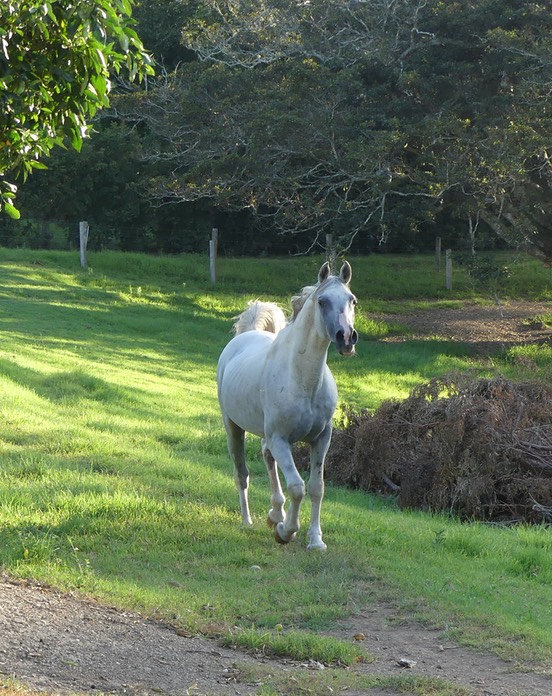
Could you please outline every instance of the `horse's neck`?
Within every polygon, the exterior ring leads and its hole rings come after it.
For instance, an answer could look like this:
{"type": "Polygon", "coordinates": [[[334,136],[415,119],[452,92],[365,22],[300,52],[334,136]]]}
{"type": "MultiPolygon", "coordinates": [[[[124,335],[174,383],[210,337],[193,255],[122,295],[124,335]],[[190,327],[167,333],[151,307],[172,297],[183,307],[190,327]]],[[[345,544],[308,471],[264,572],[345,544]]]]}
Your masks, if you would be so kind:
{"type": "Polygon", "coordinates": [[[327,338],[319,335],[315,329],[314,313],[315,309],[311,301],[308,301],[302,309],[290,327],[291,331],[289,337],[288,352],[294,377],[297,384],[302,384],[306,392],[311,393],[320,385],[324,375],[326,363],[326,359],[329,342],[327,338]]]}

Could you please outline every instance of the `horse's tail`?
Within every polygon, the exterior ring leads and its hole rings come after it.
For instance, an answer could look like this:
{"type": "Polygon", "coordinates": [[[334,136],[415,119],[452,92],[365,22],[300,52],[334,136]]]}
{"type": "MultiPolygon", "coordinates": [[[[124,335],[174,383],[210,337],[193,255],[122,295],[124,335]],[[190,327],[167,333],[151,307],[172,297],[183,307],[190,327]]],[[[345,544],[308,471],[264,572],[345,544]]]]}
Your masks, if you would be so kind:
{"type": "Polygon", "coordinates": [[[238,316],[236,321],[233,326],[234,333],[237,335],[248,331],[257,330],[262,330],[277,334],[287,323],[286,317],[280,307],[274,303],[257,301],[250,301],[247,308],[238,316]]]}

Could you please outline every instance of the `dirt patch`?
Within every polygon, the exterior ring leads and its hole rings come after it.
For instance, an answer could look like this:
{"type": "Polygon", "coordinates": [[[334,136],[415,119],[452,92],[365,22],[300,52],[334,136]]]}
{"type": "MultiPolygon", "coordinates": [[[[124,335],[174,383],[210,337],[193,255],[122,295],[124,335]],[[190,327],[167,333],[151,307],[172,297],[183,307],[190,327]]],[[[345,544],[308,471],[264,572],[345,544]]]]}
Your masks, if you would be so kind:
{"type": "Polygon", "coordinates": [[[376,657],[376,662],[361,665],[357,669],[368,674],[395,674],[406,670],[409,674],[440,678],[464,688],[473,696],[550,696],[552,692],[552,678],[532,672],[520,671],[521,666],[502,660],[495,656],[468,649],[446,638],[441,630],[433,629],[411,621],[391,605],[380,604],[342,623],[333,634],[346,639],[351,636],[360,637],[367,651],[376,657]]]}
{"type": "Polygon", "coordinates": [[[123,612],[51,590],[43,586],[17,582],[4,577],[0,583],[0,672],[33,688],[56,694],[81,693],[152,694],[254,694],[254,688],[236,690],[234,683],[239,674],[239,665],[252,658],[218,646],[215,642],[195,637],[180,636],[174,628],[128,612],[123,612]]]}
{"type": "MultiPolygon", "coordinates": [[[[483,306],[476,304],[468,304],[461,308],[421,310],[402,314],[383,315],[369,314],[371,318],[408,327],[417,338],[437,337],[459,342],[472,344],[486,352],[524,343],[543,343],[552,341],[552,331],[538,319],[543,315],[551,313],[552,303],[511,301],[502,305],[483,306]]],[[[391,337],[382,340],[390,341],[411,340],[413,335],[405,337],[391,337]]]]}

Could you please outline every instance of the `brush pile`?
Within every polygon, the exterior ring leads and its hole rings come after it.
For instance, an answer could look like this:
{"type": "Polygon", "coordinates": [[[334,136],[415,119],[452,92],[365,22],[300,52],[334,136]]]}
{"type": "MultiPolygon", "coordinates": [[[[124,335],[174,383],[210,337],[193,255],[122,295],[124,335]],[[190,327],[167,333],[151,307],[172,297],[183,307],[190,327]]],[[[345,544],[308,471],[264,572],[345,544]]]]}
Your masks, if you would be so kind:
{"type": "Polygon", "coordinates": [[[327,461],[327,478],[338,484],[370,491],[396,494],[401,507],[450,512],[464,519],[500,521],[552,522],[552,386],[532,383],[514,383],[502,377],[479,379],[456,375],[435,379],[414,389],[408,398],[401,402],[386,402],[374,413],[349,411],[346,415],[347,428],[335,431],[327,461]]]}

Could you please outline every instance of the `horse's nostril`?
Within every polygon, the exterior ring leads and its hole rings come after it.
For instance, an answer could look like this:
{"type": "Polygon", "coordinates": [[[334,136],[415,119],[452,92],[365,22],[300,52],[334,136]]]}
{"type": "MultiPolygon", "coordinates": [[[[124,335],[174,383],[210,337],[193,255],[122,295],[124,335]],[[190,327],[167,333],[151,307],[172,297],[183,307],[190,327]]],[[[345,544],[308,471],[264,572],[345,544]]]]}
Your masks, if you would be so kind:
{"type": "MultiPolygon", "coordinates": [[[[354,328],[350,335],[348,344],[355,345],[358,340],[358,334],[354,328]]],[[[345,332],[340,329],[336,334],[336,342],[347,343],[345,339],[345,332]]]]}

